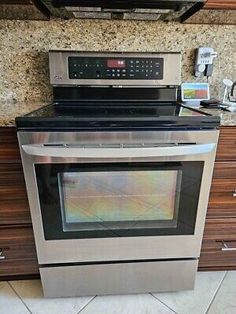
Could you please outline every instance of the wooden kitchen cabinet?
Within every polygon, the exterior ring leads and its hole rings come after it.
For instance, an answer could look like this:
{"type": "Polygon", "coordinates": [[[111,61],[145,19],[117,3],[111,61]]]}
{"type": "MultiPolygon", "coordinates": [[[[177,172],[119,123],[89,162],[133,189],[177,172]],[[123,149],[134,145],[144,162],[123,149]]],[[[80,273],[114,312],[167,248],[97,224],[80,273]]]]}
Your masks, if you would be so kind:
{"type": "Polygon", "coordinates": [[[31,20],[45,20],[49,19],[50,15],[50,14],[48,10],[44,4],[39,0],[1,0],[0,3],[0,19],[10,19],[31,20]]]}
{"type": "Polygon", "coordinates": [[[16,276],[33,275],[38,273],[38,267],[36,259],[36,252],[34,242],[33,231],[31,226],[17,226],[9,225],[6,227],[0,227],[0,249],[5,259],[0,260],[0,281],[2,277],[9,277],[9,279],[16,277],[16,276]]]}
{"type": "Polygon", "coordinates": [[[236,1],[234,0],[229,0],[231,1],[225,0],[221,1],[217,0],[208,0],[205,5],[204,7],[207,9],[224,9],[228,10],[232,9],[236,9],[236,1]]]}
{"type": "Polygon", "coordinates": [[[208,0],[200,11],[197,12],[184,22],[185,23],[196,24],[231,24],[235,25],[236,23],[236,0],[227,1],[227,0],[223,1],[213,0],[208,0]]]}
{"type": "Polygon", "coordinates": [[[20,155],[16,134],[16,129],[13,127],[0,127],[0,280],[7,279],[26,278],[38,276],[38,266],[30,214],[25,185],[20,155]]]}
{"type": "Polygon", "coordinates": [[[216,159],[213,176],[206,221],[199,266],[200,270],[215,270],[236,269],[236,185],[236,127],[222,127],[221,129],[216,159]],[[230,250],[225,249],[225,245],[232,249],[230,250]]]}

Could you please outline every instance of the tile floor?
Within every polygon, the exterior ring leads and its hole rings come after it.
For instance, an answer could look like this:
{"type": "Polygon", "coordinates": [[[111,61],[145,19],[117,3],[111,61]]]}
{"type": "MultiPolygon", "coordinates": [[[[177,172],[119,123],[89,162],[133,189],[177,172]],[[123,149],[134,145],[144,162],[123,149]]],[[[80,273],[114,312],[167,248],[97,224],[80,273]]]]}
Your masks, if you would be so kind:
{"type": "Polygon", "coordinates": [[[0,314],[79,314],[175,314],[236,314],[236,271],[222,272],[198,272],[194,291],[170,293],[141,294],[137,295],[102,296],[98,296],[71,298],[49,299],[43,298],[41,284],[39,280],[0,282],[0,314]]]}

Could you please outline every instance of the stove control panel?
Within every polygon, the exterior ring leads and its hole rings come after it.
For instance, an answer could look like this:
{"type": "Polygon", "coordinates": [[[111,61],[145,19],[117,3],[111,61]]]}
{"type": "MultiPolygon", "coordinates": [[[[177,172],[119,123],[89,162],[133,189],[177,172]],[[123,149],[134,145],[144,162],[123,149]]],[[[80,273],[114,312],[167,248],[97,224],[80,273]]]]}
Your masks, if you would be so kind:
{"type": "Polygon", "coordinates": [[[68,56],[68,69],[69,79],[89,79],[128,80],[163,80],[164,62],[164,58],[160,58],[130,57],[92,57],[68,56]]]}

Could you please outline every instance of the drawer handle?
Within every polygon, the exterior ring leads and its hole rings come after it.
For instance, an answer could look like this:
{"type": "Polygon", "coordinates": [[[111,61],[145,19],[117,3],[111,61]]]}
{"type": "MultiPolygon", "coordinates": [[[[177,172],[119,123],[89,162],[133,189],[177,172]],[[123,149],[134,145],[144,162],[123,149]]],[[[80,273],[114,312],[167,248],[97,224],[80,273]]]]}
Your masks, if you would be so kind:
{"type": "Polygon", "coordinates": [[[3,250],[1,248],[0,251],[0,260],[4,260],[6,258],[3,254],[3,250]]]}
{"type": "Polygon", "coordinates": [[[235,248],[231,247],[233,248],[229,247],[228,246],[223,240],[222,243],[223,247],[220,249],[223,251],[236,251],[236,246],[235,248]]]}
{"type": "Polygon", "coordinates": [[[232,196],[235,197],[236,197],[236,189],[232,196]]]}

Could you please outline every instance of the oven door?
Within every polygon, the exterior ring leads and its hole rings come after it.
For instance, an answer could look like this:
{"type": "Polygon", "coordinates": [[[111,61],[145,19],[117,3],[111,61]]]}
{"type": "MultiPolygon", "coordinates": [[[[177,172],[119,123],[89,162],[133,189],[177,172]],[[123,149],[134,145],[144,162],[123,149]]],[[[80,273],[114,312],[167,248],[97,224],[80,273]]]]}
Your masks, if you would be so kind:
{"type": "Polygon", "coordinates": [[[169,132],[168,140],[164,132],[146,134],[122,133],[122,141],[114,134],[110,133],[73,135],[69,133],[53,135],[49,133],[19,134],[22,155],[38,256],[39,264],[123,260],[132,260],[176,258],[195,258],[199,255],[213,167],[218,131],[206,132],[191,132],[186,138],[186,132],[169,132]],[[209,143],[203,143],[207,137],[209,143]],[[198,142],[201,136],[202,142],[198,142]],[[184,140],[180,141],[181,135],[184,140]]]}

